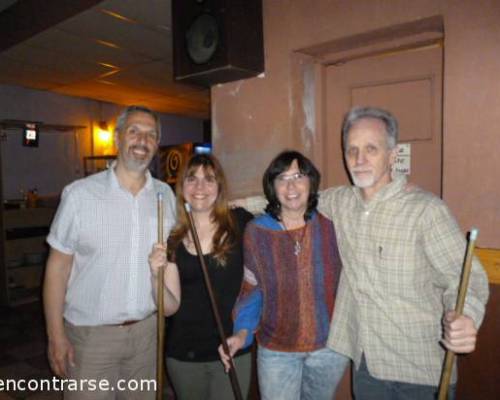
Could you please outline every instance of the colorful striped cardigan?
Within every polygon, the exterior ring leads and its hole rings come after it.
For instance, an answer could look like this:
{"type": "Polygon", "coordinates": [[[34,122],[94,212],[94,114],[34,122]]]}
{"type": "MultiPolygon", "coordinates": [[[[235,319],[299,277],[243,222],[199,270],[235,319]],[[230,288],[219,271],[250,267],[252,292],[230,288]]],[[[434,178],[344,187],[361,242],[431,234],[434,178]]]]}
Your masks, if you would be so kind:
{"type": "Polygon", "coordinates": [[[234,309],[234,333],[246,328],[249,332],[245,346],[251,345],[255,331],[259,345],[272,350],[292,352],[307,352],[316,350],[325,346],[329,330],[341,268],[341,264],[333,222],[315,212],[304,228],[284,231],[278,222],[268,214],[258,217],[248,224],[244,235],[245,275],[241,291],[234,309]],[[295,241],[300,242],[301,250],[297,256],[294,252],[295,241]]]}

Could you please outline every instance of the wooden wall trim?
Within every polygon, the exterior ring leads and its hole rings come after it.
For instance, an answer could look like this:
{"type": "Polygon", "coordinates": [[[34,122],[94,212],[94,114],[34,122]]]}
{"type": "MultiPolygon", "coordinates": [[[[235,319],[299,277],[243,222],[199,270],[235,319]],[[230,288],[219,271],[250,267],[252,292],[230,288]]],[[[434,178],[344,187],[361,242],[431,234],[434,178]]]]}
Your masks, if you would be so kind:
{"type": "Polygon", "coordinates": [[[485,269],[488,275],[489,280],[490,284],[500,285],[500,249],[492,249],[476,248],[475,251],[476,256],[479,258],[485,269]]]}

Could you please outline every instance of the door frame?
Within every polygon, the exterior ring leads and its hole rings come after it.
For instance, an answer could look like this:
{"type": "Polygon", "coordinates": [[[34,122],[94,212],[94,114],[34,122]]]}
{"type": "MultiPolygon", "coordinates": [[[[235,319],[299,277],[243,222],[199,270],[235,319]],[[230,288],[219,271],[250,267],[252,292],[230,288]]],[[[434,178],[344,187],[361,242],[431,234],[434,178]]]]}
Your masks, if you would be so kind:
{"type": "MultiPolygon", "coordinates": [[[[340,64],[356,59],[397,52],[405,52],[438,44],[444,48],[444,24],[443,17],[439,15],[410,22],[387,27],[312,45],[307,47],[295,50],[291,54],[291,97],[293,110],[301,110],[292,114],[291,126],[295,136],[294,140],[297,146],[304,149],[304,153],[315,163],[321,171],[326,171],[328,150],[325,142],[328,134],[326,127],[326,104],[327,100],[326,85],[326,71],[329,66],[340,64]]],[[[443,91],[442,102],[444,102],[444,77],[443,80],[443,91]]],[[[443,118],[441,124],[441,135],[443,130],[443,118]]],[[[441,153],[445,144],[442,141],[441,153]]]]}

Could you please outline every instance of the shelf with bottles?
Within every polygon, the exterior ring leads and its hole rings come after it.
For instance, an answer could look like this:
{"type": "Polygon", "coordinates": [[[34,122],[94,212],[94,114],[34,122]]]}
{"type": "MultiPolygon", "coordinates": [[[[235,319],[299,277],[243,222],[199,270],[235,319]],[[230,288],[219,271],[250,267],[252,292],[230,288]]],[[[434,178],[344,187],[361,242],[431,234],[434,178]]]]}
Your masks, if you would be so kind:
{"type": "Polygon", "coordinates": [[[32,188],[27,190],[22,189],[19,191],[20,197],[15,199],[4,199],[3,204],[3,210],[11,209],[15,209],[36,208],[38,205],[39,197],[37,188],[32,188]]]}
{"type": "Polygon", "coordinates": [[[0,261],[3,267],[1,271],[2,276],[0,280],[3,288],[2,301],[10,305],[15,305],[38,300],[40,296],[40,288],[42,281],[44,266],[46,262],[49,248],[46,242],[46,237],[49,231],[49,227],[54,216],[56,209],[47,207],[27,208],[4,208],[2,215],[3,219],[2,245],[3,257],[0,261]]]}

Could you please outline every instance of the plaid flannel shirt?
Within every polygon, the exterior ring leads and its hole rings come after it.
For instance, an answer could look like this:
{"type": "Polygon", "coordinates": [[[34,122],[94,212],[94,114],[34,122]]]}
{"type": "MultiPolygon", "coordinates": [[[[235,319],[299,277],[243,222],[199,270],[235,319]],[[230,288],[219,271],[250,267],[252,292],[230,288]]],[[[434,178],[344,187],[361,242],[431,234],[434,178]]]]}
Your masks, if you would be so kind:
{"type": "MultiPolygon", "coordinates": [[[[406,177],[400,176],[379,191],[370,201],[365,203],[358,188],[344,187],[330,189],[321,193],[319,210],[334,220],[337,231],[338,244],[344,266],[328,343],[331,348],[352,358],[358,368],[363,352],[370,374],[379,379],[438,386],[445,352],[439,343],[442,336],[442,317],[445,311],[454,309],[466,246],[464,235],[447,207],[438,197],[419,189],[406,191],[406,177]]],[[[488,279],[480,263],[474,259],[464,313],[473,319],[477,328],[481,324],[488,295],[488,279]]],[[[454,371],[453,382],[457,378],[454,371]]]]}

